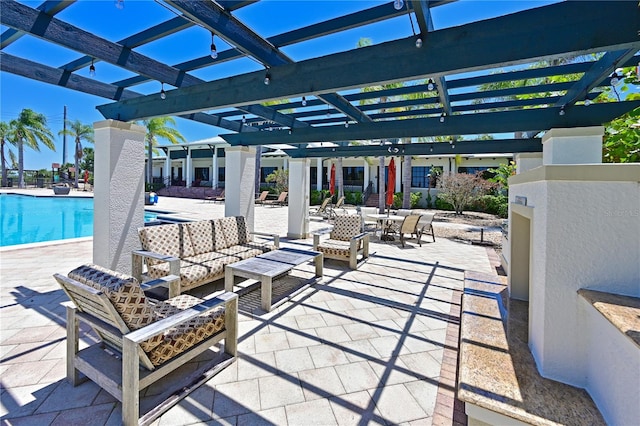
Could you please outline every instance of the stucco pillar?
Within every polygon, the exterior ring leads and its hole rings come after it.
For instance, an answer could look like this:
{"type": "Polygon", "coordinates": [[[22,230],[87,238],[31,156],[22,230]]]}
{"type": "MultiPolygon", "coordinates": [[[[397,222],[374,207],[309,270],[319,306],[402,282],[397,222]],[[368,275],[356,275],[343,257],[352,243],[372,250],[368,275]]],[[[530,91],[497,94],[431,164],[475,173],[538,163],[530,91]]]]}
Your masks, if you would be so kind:
{"type": "Polygon", "coordinates": [[[319,158],[316,159],[316,182],[317,180],[316,186],[316,190],[320,191],[322,190],[323,174],[322,176],[323,166],[323,159],[319,157],[319,158]]]}
{"type": "Polygon", "coordinates": [[[213,150],[212,165],[212,174],[211,178],[212,184],[212,188],[216,188],[218,185],[218,161],[217,152],[218,148],[214,146],[213,150]]]}
{"type": "Polygon", "coordinates": [[[516,164],[516,174],[519,174],[543,165],[542,158],[542,153],[518,153],[514,155],[514,160],[516,164]]]}
{"type": "Polygon", "coordinates": [[[604,126],[595,126],[591,127],[569,128],[559,128],[550,130],[542,137],[543,149],[543,165],[564,164],[583,164],[602,163],[602,143],[604,132],[604,126]]]}
{"type": "Polygon", "coordinates": [[[310,182],[310,175],[309,170],[310,160],[306,159],[295,159],[291,158],[289,166],[289,184],[288,207],[288,231],[287,238],[299,239],[306,238],[309,231],[309,224],[310,182]]]}
{"type": "Polygon", "coordinates": [[[93,262],[101,266],[124,273],[131,274],[131,252],[141,247],[136,229],[144,226],[144,190],[145,138],[146,128],[135,124],[111,120],[106,120],[94,123],[95,137],[94,200],[94,217],[93,262]]]}
{"type": "Polygon", "coordinates": [[[254,208],[255,198],[254,194],[255,178],[255,165],[256,147],[249,147],[238,146],[236,147],[228,147],[225,151],[226,174],[225,185],[225,216],[244,216],[250,233],[254,230],[254,208]]]}
{"type": "Polygon", "coordinates": [[[185,161],[185,175],[186,187],[191,187],[192,185],[192,177],[191,179],[192,171],[191,173],[192,166],[191,149],[187,147],[187,155],[185,161]]]}
{"type": "Polygon", "coordinates": [[[368,187],[370,179],[370,168],[369,164],[366,159],[363,159],[363,163],[364,177],[363,176],[364,184],[363,191],[365,191],[368,187]]]}
{"type": "Polygon", "coordinates": [[[171,163],[170,152],[172,151],[167,150],[166,154],[165,165],[165,172],[164,181],[163,183],[168,186],[172,185],[171,184],[171,163]]]}

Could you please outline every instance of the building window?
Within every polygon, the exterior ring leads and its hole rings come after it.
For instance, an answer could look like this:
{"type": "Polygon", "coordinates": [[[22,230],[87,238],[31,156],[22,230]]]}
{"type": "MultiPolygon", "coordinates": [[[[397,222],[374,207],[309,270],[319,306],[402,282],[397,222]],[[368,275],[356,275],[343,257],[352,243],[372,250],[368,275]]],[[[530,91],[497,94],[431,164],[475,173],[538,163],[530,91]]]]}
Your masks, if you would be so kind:
{"type": "Polygon", "coordinates": [[[260,182],[266,183],[266,177],[271,174],[275,172],[278,168],[276,167],[262,167],[261,170],[261,178],[260,182]]]}
{"type": "Polygon", "coordinates": [[[207,167],[196,167],[195,170],[195,179],[201,181],[209,181],[209,168],[207,167]]]}
{"type": "Polygon", "coordinates": [[[480,175],[483,179],[487,179],[491,178],[495,176],[495,173],[488,171],[489,167],[458,167],[458,173],[465,173],[474,175],[476,174],[480,174],[480,175]]]}
{"type": "Polygon", "coordinates": [[[343,184],[346,186],[362,186],[364,182],[364,167],[343,167],[343,184]]]}
{"type": "Polygon", "coordinates": [[[218,182],[224,182],[225,180],[225,168],[223,167],[219,167],[218,170],[218,182]]]}
{"type": "Polygon", "coordinates": [[[433,188],[437,185],[437,180],[436,176],[442,173],[443,168],[439,166],[432,167],[418,166],[413,166],[411,174],[411,188],[433,188]],[[432,168],[435,173],[436,174],[432,175],[432,168]]]}

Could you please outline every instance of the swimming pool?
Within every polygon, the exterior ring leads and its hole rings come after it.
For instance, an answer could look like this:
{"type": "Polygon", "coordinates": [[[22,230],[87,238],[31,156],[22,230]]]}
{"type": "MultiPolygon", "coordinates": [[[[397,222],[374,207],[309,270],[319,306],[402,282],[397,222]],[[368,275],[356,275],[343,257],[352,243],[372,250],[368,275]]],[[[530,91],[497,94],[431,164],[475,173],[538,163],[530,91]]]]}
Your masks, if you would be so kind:
{"type": "MultiPolygon", "coordinates": [[[[93,234],[93,198],[58,197],[38,197],[10,194],[0,194],[0,247],[22,244],[92,236],[93,234]]],[[[157,218],[156,214],[145,213],[145,222],[151,221],[157,218]]]]}

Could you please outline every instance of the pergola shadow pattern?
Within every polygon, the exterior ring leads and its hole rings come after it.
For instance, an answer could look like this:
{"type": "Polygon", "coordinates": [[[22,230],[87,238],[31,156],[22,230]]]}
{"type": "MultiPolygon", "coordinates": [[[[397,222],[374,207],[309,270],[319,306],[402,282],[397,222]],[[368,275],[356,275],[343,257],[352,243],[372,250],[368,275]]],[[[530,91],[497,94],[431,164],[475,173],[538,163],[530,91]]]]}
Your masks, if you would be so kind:
{"type": "Polygon", "coordinates": [[[15,1],[2,2],[1,24],[8,28],[1,36],[0,66],[3,71],[117,101],[97,107],[105,118],[126,121],[172,114],[234,132],[222,136],[232,145],[287,144],[289,156],[297,157],[541,152],[539,132],[553,128],[601,125],[639,106],[639,101],[601,102],[616,68],[638,65],[640,12],[635,1],[577,1],[561,2],[507,14],[496,5],[496,16],[475,23],[462,20],[458,26],[444,27],[436,18],[442,9],[465,11],[455,0],[422,0],[379,3],[353,2],[310,24],[297,26],[283,33],[267,36],[252,30],[259,18],[281,15],[288,2],[167,0],[142,2],[135,7],[165,8],[168,19],[116,41],[93,34],[93,20],[100,19],[99,5],[68,1],[47,1],[36,8],[15,1]],[[200,32],[220,39],[216,58],[206,55],[175,63],[141,53],[148,44],[181,36],[184,31],[200,32]],[[359,28],[365,36],[392,22],[398,32],[361,48],[326,42],[322,55],[312,58],[304,47],[359,28]],[[59,48],[82,53],[80,57],[54,68],[20,48],[22,39],[36,37],[59,48]],[[129,77],[110,82],[84,76],[82,70],[102,61],[127,71],[129,77]],[[465,144],[419,143],[398,147],[385,146],[411,138],[434,138],[438,136],[466,140],[465,144]],[[146,86],[140,93],[131,88],[152,81],[161,82],[168,88],[164,101],[146,86]],[[196,77],[201,70],[217,72],[212,80],[196,77]],[[226,63],[238,63],[241,73],[221,69],[226,63]],[[368,141],[365,148],[345,141],[368,141]],[[498,135],[495,140],[475,140],[486,135],[498,135]],[[67,12],[76,8],[83,12],[73,15],[67,12]]]}

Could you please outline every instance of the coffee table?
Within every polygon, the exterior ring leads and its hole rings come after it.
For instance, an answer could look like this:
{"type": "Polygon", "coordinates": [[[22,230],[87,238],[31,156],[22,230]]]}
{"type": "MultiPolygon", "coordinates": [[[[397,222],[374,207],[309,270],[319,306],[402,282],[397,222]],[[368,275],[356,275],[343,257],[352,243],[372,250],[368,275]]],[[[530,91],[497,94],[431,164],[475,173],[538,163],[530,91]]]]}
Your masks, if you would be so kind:
{"type": "MultiPolygon", "coordinates": [[[[272,308],[272,286],[273,280],[291,271],[294,267],[306,262],[313,260],[315,263],[315,271],[316,277],[323,277],[323,257],[322,253],[317,251],[282,248],[282,249],[271,251],[253,258],[240,261],[226,266],[225,269],[225,291],[233,291],[234,281],[234,277],[241,277],[256,280],[260,282],[261,290],[261,306],[264,311],[269,312],[272,308]]],[[[279,304],[287,300],[283,299],[279,304]]]]}

